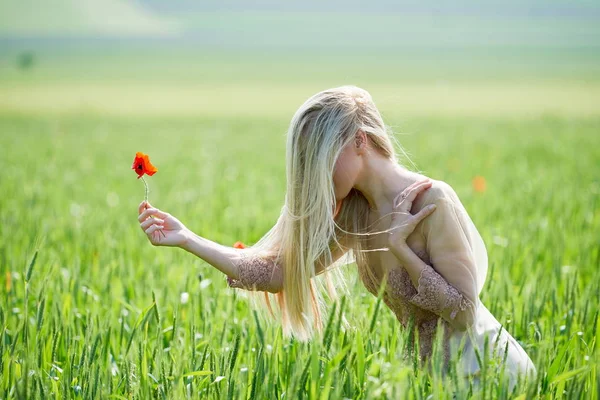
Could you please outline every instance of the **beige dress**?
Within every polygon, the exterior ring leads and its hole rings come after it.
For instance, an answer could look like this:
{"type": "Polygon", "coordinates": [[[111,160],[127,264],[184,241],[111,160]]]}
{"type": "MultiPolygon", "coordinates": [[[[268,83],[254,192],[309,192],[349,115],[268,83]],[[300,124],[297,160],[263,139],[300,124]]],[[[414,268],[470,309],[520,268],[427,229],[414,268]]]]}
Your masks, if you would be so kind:
{"type": "MultiPolygon", "coordinates": [[[[505,376],[508,380],[510,391],[516,385],[519,375],[526,373],[532,378],[536,373],[536,368],[528,355],[515,339],[507,332],[478,298],[486,281],[488,266],[487,251],[483,240],[454,190],[443,181],[433,180],[433,185],[419,196],[412,206],[411,213],[415,214],[428,204],[437,204],[435,211],[418,224],[414,231],[407,239],[407,245],[427,264],[420,276],[417,289],[413,284],[407,271],[403,267],[391,269],[388,274],[388,284],[383,294],[383,300],[395,314],[404,327],[415,326],[419,334],[419,350],[422,360],[428,359],[432,352],[433,340],[437,330],[438,321],[443,327],[443,355],[446,368],[453,357],[460,360],[461,371],[464,376],[472,375],[477,385],[480,366],[475,350],[484,358],[485,337],[488,336],[487,358],[500,357],[495,361],[502,361],[506,355],[505,376]],[[458,357],[462,345],[462,351],[458,357]]],[[[368,291],[376,296],[382,281],[373,282],[359,265],[360,277],[368,291]]]]}
{"type": "MultiPolygon", "coordinates": [[[[488,360],[494,357],[505,360],[504,373],[511,391],[521,375],[528,374],[530,379],[536,375],[536,368],[528,355],[521,346],[501,325],[480,300],[479,296],[486,281],[488,262],[485,244],[454,190],[443,181],[433,180],[433,185],[416,199],[411,210],[414,215],[427,204],[437,204],[436,210],[417,225],[416,229],[407,239],[407,245],[427,264],[419,279],[419,286],[415,288],[406,270],[402,267],[389,270],[387,277],[388,284],[383,293],[383,301],[393,311],[404,328],[414,327],[418,331],[420,360],[427,360],[432,353],[432,346],[438,323],[443,327],[443,351],[445,367],[455,357],[460,360],[461,373],[465,376],[473,376],[477,385],[480,366],[476,352],[484,359],[488,360]],[[483,355],[487,336],[488,338],[487,356],[483,355]]],[[[252,259],[240,265],[240,280],[228,278],[229,286],[251,290],[263,290],[272,279],[281,279],[280,266],[261,260],[252,259]]],[[[359,275],[367,290],[376,296],[383,280],[374,282],[363,272],[367,266],[359,266],[359,275]]]]}

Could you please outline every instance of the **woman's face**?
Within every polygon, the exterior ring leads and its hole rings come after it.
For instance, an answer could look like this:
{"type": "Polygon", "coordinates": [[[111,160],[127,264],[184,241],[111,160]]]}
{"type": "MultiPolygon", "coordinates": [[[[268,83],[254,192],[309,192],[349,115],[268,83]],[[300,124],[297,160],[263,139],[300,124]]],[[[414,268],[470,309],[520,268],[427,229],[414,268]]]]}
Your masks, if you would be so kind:
{"type": "Polygon", "coordinates": [[[361,160],[356,148],[355,141],[352,141],[345,146],[337,160],[335,166],[334,166],[333,179],[336,201],[341,201],[348,195],[353,186],[354,186],[361,167],[361,160]]]}

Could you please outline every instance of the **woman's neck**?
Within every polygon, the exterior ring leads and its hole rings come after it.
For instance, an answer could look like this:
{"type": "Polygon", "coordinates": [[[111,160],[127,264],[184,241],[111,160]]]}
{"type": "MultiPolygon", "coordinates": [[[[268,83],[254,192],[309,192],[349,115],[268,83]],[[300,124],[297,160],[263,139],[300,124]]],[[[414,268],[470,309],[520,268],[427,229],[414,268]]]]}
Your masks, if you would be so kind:
{"type": "Polygon", "coordinates": [[[417,174],[406,169],[394,161],[380,155],[374,151],[369,156],[365,157],[363,168],[353,188],[358,190],[365,196],[369,203],[371,210],[378,212],[389,212],[393,206],[393,202],[398,193],[418,179],[417,174]]]}

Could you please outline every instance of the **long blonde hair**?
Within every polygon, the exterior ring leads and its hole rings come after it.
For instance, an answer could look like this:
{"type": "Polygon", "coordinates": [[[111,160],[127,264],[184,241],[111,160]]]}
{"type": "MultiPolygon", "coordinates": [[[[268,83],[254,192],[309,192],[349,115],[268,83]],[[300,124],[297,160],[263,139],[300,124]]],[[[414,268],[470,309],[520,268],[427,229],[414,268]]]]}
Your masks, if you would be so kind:
{"type": "MultiPolygon", "coordinates": [[[[243,250],[245,255],[267,257],[281,262],[283,274],[283,289],[275,295],[278,301],[284,334],[304,341],[312,338],[315,328],[322,333],[323,325],[323,302],[320,288],[315,289],[315,263],[319,257],[323,257],[328,271],[325,275],[329,296],[334,300],[338,298],[337,287],[347,292],[343,276],[338,266],[356,261],[359,268],[366,266],[364,256],[369,207],[367,199],[357,189],[351,189],[335,216],[336,206],[333,179],[333,172],[336,161],[345,145],[352,141],[359,130],[365,132],[374,148],[388,159],[398,162],[393,141],[399,146],[367,91],[354,85],[346,85],[324,90],[308,98],[294,114],[287,132],[286,163],[287,187],[284,206],[276,223],[256,244],[243,250]],[[336,246],[348,251],[345,257],[332,264],[332,251],[336,246]]],[[[269,294],[264,292],[269,311],[274,316],[269,300],[269,294]]],[[[365,273],[371,274],[367,267],[365,273]]]]}

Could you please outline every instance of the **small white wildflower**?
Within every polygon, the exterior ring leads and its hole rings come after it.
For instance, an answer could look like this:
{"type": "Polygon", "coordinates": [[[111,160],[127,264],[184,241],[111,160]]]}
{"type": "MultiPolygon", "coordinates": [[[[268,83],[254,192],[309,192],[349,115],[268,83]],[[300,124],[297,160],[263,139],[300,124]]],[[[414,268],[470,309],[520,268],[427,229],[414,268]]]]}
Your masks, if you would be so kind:
{"type": "Polygon", "coordinates": [[[180,298],[180,302],[183,304],[187,304],[189,300],[189,293],[185,292],[182,292],[180,298]]]}
{"type": "Polygon", "coordinates": [[[209,286],[211,284],[211,280],[209,279],[205,279],[201,281],[199,287],[200,285],[200,289],[202,290],[209,286]]]}
{"type": "Polygon", "coordinates": [[[494,236],[493,239],[493,243],[502,247],[507,247],[508,245],[508,239],[504,237],[500,236],[494,236]]]}

